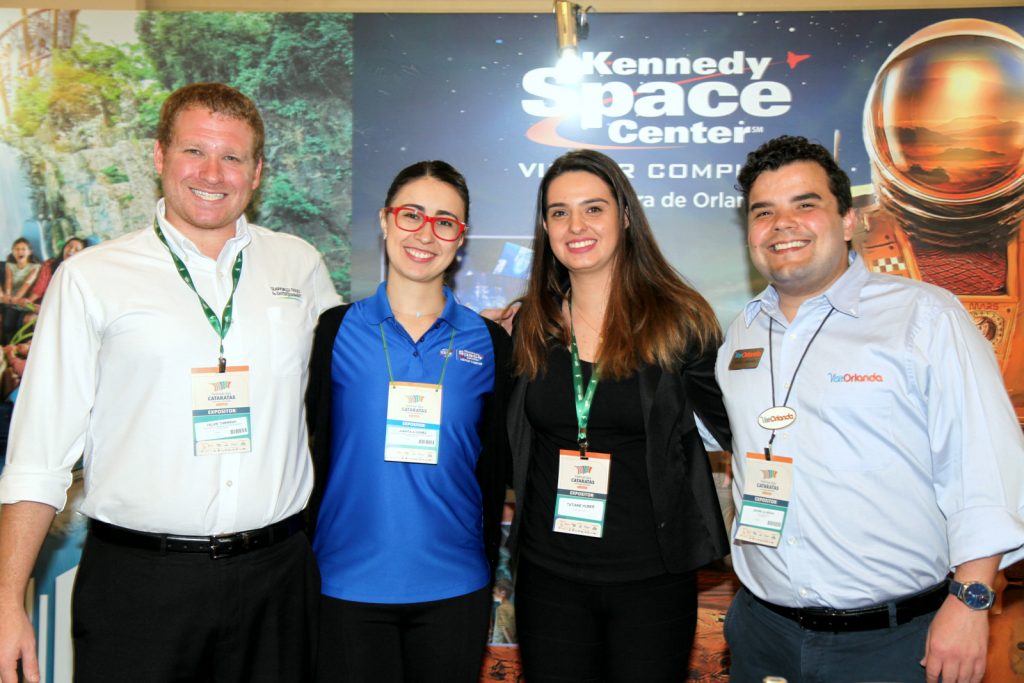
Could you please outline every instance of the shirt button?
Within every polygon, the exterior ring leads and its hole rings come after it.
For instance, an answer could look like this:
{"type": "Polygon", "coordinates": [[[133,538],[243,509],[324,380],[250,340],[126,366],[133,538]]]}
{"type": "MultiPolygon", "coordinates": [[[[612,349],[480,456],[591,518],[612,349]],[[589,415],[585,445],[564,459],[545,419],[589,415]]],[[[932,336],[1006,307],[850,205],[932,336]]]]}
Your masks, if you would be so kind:
{"type": "Polygon", "coordinates": [[[231,480],[227,480],[226,482],[226,486],[228,487],[232,487],[233,485],[233,481],[231,480]]]}
{"type": "Polygon", "coordinates": [[[413,351],[412,355],[415,357],[419,357],[419,352],[417,351],[413,351]]]}
{"type": "Polygon", "coordinates": [[[790,537],[787,541],[789,545],[795,545],[797,542],[797,540],[798,539],[790,537]]]}
{"type": "Polygon", "coordinates": [[[800,596],[803,597],[807,597],[808,593],[809,592],[805,589],[801,589],[799,592],[800,596]]]}

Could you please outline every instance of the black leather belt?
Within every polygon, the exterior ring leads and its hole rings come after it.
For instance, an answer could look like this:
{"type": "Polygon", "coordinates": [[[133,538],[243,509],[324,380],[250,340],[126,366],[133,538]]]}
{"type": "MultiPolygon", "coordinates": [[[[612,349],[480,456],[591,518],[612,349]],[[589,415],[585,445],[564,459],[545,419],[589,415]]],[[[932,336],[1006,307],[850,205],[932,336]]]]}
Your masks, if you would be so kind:
{"type": "Polygon", "coordinates": [[[90,519],[90,533],[103,541],[126,547],[162,552],[185,553],[208,553],[212,559],[222,559],[269,547],[290,537],[303,528],[302,514],[296,514],[284,520],[259,529],[213,536],[189,536],[151,533],[131,530],[94,519],[90,519]]]}
{"type": "MultiPolygon", "coordinates": [[[[814,631],[837,632],[866,631],[890,627],[890,607],[889,603],[859,609],[843,610],[824,608],[794,608],[781,606],[765,601],[751,593],[754,599],[771,611],[795,622],[803,628],[814,631]]],[[[948,594],[948,582],[944,581],[936,586],[906,598],[895,601],[896,624],[901,625],[917,617],[936,611],[945,600],[948,594]]]]}

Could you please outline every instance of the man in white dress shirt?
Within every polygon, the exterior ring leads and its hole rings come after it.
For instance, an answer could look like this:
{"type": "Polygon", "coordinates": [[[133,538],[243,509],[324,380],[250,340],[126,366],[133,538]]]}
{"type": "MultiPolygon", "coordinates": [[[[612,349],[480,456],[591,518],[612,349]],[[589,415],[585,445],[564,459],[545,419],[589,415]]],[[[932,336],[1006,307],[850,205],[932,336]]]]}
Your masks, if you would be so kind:
{"type": "Polygon", "coordinates": [[[14,683],[19,659],[27,681],[39,680],[32,628],[23,606],[26,584],[48,526],[65,502],[73,464],[84,453],[85,497],[80,510],[91,522],[76,580],[73,607],[76,681],[80,683],[131,681],[297,681],[310,679],[319,576],[299,519],[313,485],[303,408],[312,331],[320,312],[339,303],[321,256],[303,240],[248,223],[243,213],[260,181],[263,162],[263,122],[253,102],[231,87],[206,82],[174,91],[163,106],[153,158],[164,190],[151,225],[83,252],[60,268],[46,297],[13,419],[6,465],[0,488],[0,683],[14,683]]]}
{"type": "Polygon", "coordinates": [[[847,249],[855,224],[849,180],[823,146],[785,135],[751,153],[738,177],[746,207],[748,244],[752,262],[771,284],[730,325],[716,368],[733,429],[734,493],[738,514],[733,530],[734,566],[744,586],[733,601],[725,625],[735,683],[760,682],[765,675],[784,676],[789,682],[932,681],[978,683],[984,673],[993,581],[999,566],[1021,559],[1024,542],[1024,443],[991,349],[957,299],[945,290],[917,281],[869,272],[859,257],[847,249]]]}

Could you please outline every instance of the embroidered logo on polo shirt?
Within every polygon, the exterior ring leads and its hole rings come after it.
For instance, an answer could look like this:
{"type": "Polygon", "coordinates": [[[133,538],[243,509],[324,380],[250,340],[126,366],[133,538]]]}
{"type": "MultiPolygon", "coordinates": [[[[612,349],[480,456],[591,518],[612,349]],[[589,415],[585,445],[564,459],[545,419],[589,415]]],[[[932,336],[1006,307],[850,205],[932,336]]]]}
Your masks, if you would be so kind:
{"type": "Polygon", "coordinates": [[[461,349],[457,349],[456,356],[458,360],[482,367],[483,361],[483,355],[469,350],[461,349]]]}
{"type": "Polygon", "coordinates": [[[295,301],[302,301],[302,292],[299,288],[276,286],[270,286],[271,295],[277,298],[282,298],[295,301]]]}

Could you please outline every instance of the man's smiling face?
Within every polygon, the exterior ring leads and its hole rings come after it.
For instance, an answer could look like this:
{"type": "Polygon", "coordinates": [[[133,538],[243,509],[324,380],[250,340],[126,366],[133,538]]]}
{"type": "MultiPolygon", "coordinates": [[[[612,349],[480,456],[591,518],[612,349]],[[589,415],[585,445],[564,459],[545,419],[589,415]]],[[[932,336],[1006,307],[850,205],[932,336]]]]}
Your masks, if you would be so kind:
{"type": "Polygon", "coordinates": [[[237,218],[243,213],[260,181],[263,160],[254,159],[254,132],[244,120],[213,113],[201,107],[191,107],[180,112],[174,124],[171,142],[165,149],[157,142],[154,155],[155,166],[161,176],[168,222],[192,240],[201,239],[203,231],[228,232],[233,235],[237,218]]]}
{"type": "Polygon", "coordinates": [[[797,306],[803,301],[824,292],[846,269],[848,264],[847,241],[853,236],[854,216],[852,209],[842,216],[838,210],[838,202],[831,192],[826,171],[815,161],[795,161],[775,170],[762,172],[753,183],[749,194],[748,225],[748,244],[753,265],[777,288],[781,300],[797,306]]]}

